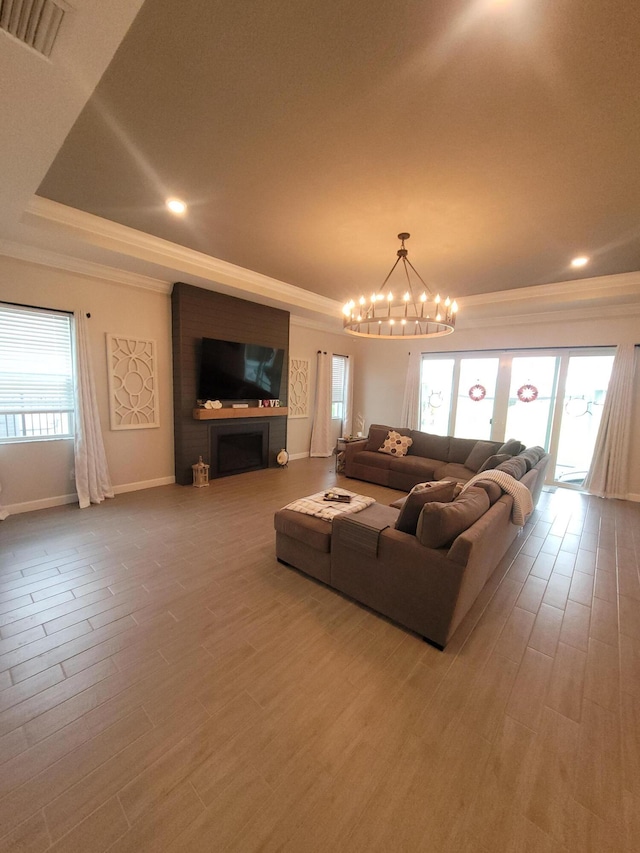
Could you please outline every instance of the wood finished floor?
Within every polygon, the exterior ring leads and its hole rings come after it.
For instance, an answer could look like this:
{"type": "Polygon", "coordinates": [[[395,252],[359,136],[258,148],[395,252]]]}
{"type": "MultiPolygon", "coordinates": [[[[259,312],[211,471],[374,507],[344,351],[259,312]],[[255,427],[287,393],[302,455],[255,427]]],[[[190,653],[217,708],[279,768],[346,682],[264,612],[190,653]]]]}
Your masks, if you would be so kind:
{"type": "MultiPolygon", "coordinates": [[[[11,517],[0,524],[0,850],[57,853],[233,851],[424,851],[432,853],[515,851],[616,853],[640,850],[640,504],[595,499],[569,491],[544,492],[538,508],[445,652],[275,561],[272,515],[285,502],[336,483],[331,460],[301,460],[289,466],[227,478],[201,490],[172,486],[128,494],[84,511],[70,506],[11,517]]],[[[399,493],[339,477],[338,482],[389,503],[399,493]]]]}

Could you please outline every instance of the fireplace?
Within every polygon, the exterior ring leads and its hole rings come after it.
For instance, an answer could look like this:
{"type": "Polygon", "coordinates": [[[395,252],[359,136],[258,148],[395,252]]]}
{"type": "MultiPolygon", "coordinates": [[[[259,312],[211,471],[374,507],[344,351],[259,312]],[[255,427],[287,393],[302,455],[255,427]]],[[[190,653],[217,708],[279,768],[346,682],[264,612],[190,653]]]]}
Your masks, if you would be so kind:
{"type": "Polygon", "coordinates": [[[210,478],[222,477],[268,467],[269,449],[269,422],[249,422],[248,423],[218,424],[210,424],[210,478]]]}

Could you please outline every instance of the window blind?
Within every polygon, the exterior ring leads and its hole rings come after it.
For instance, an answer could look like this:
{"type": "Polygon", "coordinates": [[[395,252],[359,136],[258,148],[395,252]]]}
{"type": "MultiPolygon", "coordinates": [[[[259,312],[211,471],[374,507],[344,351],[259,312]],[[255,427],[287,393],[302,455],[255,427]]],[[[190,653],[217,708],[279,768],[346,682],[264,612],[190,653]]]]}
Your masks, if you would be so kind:
{"type": "Polygon", "coordinates": [[[71,317],[65,314],[0,304],[0,413],[5,414],[68,412],[73,411],[74,405],[71,329],[71,317]]]}

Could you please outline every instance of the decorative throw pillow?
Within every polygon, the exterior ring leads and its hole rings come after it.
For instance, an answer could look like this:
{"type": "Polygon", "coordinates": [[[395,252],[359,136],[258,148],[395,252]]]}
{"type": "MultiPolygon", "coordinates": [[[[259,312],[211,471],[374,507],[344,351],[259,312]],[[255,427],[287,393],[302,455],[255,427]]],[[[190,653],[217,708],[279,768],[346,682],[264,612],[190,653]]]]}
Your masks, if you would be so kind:
{"type": "Polygon", "coordinates": [[[438,481],[417,484],[405,499],[395,524],[396,529],[415,536],[419,516],[425,503],[434,502],[448,503],[453,499],[456,483],[452,481],[438,481]]]}
{"type": "Polygon", "coordinates": [[[394,430],[389,430],[387,437],[381,447],[379,447],[379,451],[398,457],[405,456],[409,448],[413,442],[410,437],[402,435],[394,430]]]}
{"type": "Polygon", "coordinates": [[[489,457],[479,468],[477,473],[479,473],[496,468],[497,466],[511,458],[511,455],[506,453],[502,453],[500,454],[495,454],[489,457]]]}
{"type": "Polygon", "coordinates": [[[507,453],[511,456],[515,456],[525,449],[523,444],[519,440],[510,439],[495,451],[499,454],[507,453]]]}
{"type": "Polygon", "coordinates": [[[431,503],[425,505],[421,513],[417,527],[416,536],[423,546],[433,548],[439,548],[449,546],[458,535],[469,528],[473,524],[490,508],[490,502],[489,497],[483,489],[471,486],[452,502],[447,504],[431,503]]]}
{"type": "Polygon", "coordinates": [[[499,500],[503,493],[501,488],[498,483],[492,480],[478,480],[474,482],[473,487],[481,488],[487,493],[491,506],[499,500]]]}
{"type": "Polygon", "coordinates": [[[487,441],[477,441],[475,445],[464,462],[464,466],[470,470],[475,472],[479,471],[488,458],[496,453],[496,446],[495,442],[487,441]]]}

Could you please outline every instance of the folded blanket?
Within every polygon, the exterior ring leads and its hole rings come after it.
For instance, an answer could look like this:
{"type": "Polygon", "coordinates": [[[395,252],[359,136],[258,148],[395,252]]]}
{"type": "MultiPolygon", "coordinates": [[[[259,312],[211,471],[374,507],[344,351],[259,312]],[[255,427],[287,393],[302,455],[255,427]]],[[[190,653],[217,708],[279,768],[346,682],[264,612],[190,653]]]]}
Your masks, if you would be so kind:
{"type": "Polygon", "coordinates": [[[337,515],[348,513],[356,513],[375,503],[375,498],[356,494],[343,489],[332,488],[333,493],[349,495],[352,499],[349,503],[326,501],[324,499],[325,491],[316,494],[301,498],[289,504],[283,508],[330,521],[337,515]]]}
{"type": "Polygon", "coordinates": [[[522,528],[534,509],[531,492],[526,486],[504,471],[490,469],[474,476],[463,485],[462,492],[479,480],[491,480],[497,482],[501,489],[513,497],[512,523],[522,528]]]}

